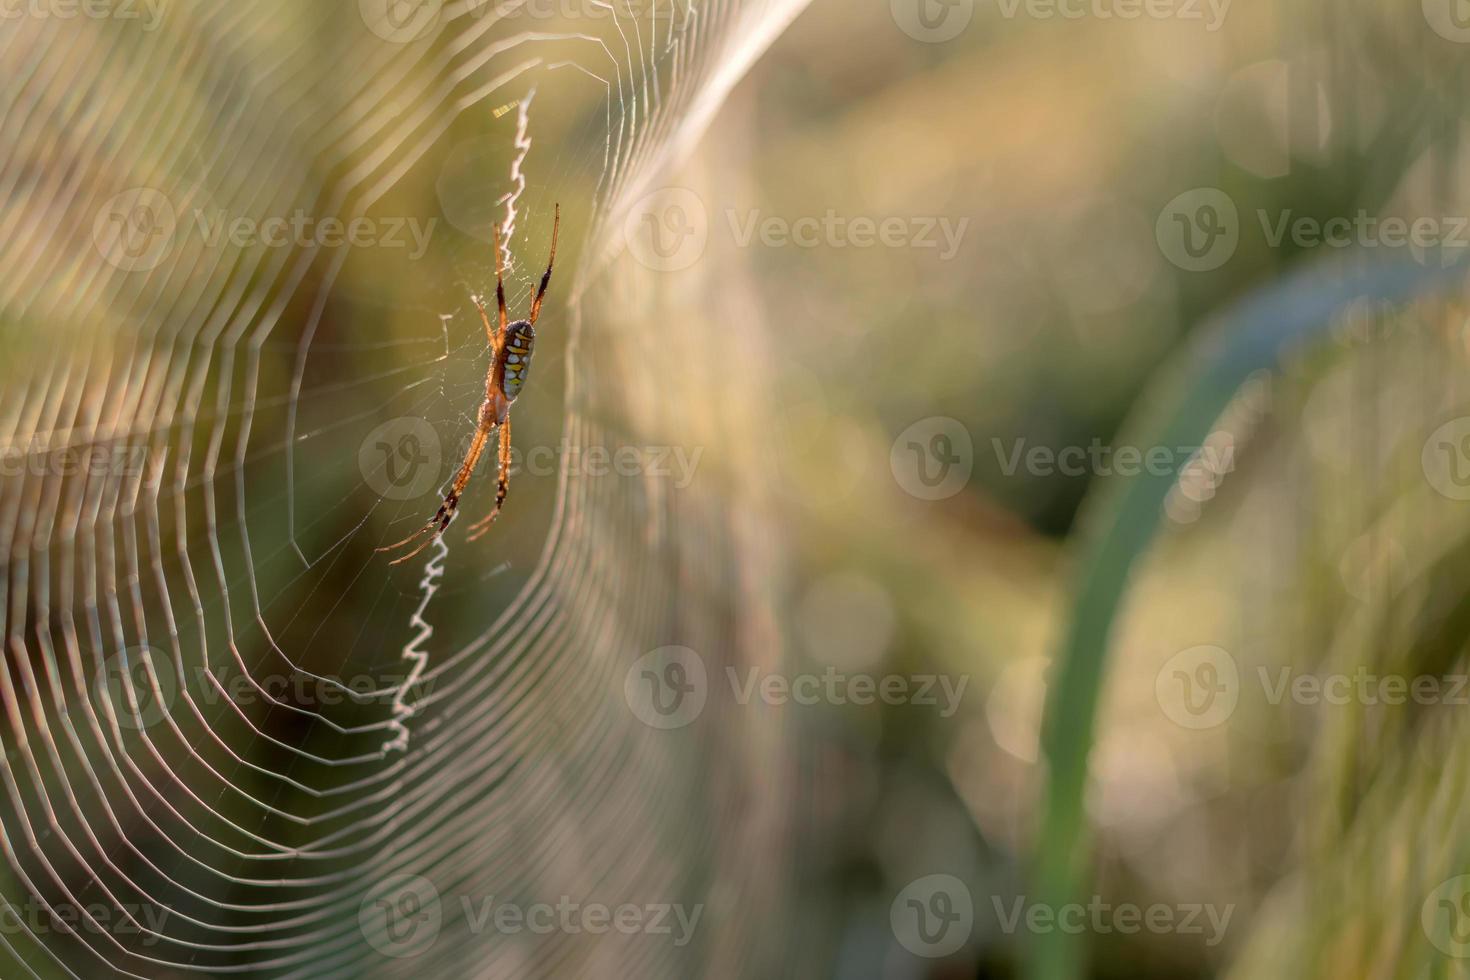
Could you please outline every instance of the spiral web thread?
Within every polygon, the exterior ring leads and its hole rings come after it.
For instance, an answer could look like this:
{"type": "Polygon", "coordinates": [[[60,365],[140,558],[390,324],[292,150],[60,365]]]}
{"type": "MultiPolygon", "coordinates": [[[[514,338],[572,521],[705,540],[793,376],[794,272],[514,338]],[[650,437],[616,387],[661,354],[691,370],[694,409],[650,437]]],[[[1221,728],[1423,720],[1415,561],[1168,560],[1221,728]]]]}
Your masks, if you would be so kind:
{"type": "MultiPolygon", "coordinates": [[[[532,18],[527,3],[417,5],[429,25],[416,37],[384,37],[383,4],[167,4],[148,27],[128,18],[19,17],[1,26],[0,333],[9,355],[0,369],[0,586],[5,641],[0,679],[0,976],[742,976],[780,969],[797,923],[786,868],[793,851],[794,774],[777,768],[796,737],[782,720],[713,700],[695,725],[657,732],[628,709],[622,680],[633,660],[667,643],[696,649],[711,672],[782,655],[771,607],[778,556],[762,520],[750,392],[760,340],[712,320],[665,318],[670,286],[620,247],[626,217],[698,137],[729,90],[805,0],[586,3],[598,15],[532,18]],[[487,290],[488,252],[462,247],[449,271],[405,274],[393,255],[362,273],[347,249],[202,241],[199,235],[155,235],[159,195],[178,216],[206,207],[228,215],[369,216],[422,176],[465,118],[517,105],[484,141],[484,196],[512,237],[513,302],[523,310],[546,243],[551,200],[581,218],[547,306],[567,338],[543,373],[561,373],[563,417],[541,396],[541,426],[574,451],[658,442],[704,449],[702,479],[679,489],[658,475],[608,481],[564,466],[539,497],[523,488],[485,550],[471,550],[454,531],[398,576],[372,551],[422,520],[425,499],[383,501],[357,464],[360,434],[394,413],[427,418],[452,441],[471,430],[485,340],[462,287],[487,290]],[[558,904],[697,909],[699,926],[682,944],[653,930],[499,929],[477,915],[484,907],[558,904]],[[423,277],[418,298],[395,302],[397,284],[423,277]],[[398,910],[425,926],[406,942],[398,910]]],[[[494,478],[481,466],[476,501],[483,508],[494,478]]]]}

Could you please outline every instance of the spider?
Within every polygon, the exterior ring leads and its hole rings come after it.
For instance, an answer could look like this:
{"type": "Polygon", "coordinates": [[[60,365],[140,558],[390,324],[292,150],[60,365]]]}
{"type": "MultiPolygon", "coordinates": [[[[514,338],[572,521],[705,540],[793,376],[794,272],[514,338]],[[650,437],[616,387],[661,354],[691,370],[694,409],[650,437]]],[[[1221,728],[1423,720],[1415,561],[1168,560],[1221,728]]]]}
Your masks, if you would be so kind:
{"type": "Polygon", "coordinates": [[[479,410],[477,427],[466,456],[437,513],[429,522],[402,541],[375,550],[379,552],[394,551],[411,543],[421,536],[428,536],[416,549],[390,563],[397,566],[414,558],[445,532],[456,516],[458,503],[470,480],[493,431],[499,427],[499,473],[496,500],[489,515],[471,527],[467,540],[474,541],[484,535],[499,515],[508,493],[511,444],[510,408],[522,390],[527,376],[535,339],[534,326],[538,319],[553,271],[559,234],[560,208],[557,204],[549,263],[531,305],[528,319],[509,323],[503,281],[504,258],[499,224],[494,227],[497,286],[498,330],[493,327],[483,301],[479,296],[474,299],[491,345],[492,355],[486,378],[486,396],[479,410]]]}

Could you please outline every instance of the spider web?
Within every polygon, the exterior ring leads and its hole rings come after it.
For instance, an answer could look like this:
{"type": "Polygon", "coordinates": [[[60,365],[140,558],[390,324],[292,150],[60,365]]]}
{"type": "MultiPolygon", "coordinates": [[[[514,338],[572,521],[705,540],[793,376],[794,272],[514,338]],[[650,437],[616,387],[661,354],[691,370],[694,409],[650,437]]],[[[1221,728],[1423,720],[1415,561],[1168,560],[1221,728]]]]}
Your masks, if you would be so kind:
{"type": "MultiPolygon", "coordinates": [[[[0,976],[727,976],[776,974],[789,959],[799,916],[789,888],[799,791],[785,767],[797,735],[777,718],[714,703],[678,731],[647,723],[626,683],[661,647],[689,648],[710,672],[782,656],[771,606],[781,561],[761,519],[750,390],[762,358],[757,337],[677,315],[714,283],[696,268],[675,278],[636,260],[623,231],[710,121],[724,96],[806,0],[267,3],[119,5],[106,17],[20,16],[3,27],[0,330],[8,356],[0,370],[0,590],[5,642],[0,680],[0,976]],[[483,394],[486,339],[470,297],[493,294],[492,224],[507,227],[511,313],[522,316],[547,254],[553,203],[563,207],[562,253],[542,320],[536,370],[513,415],[518,461],[504,518],[483,541],[466,543],[461,523],[415,561],[395,570],[373,550],[408,533],[433,512],[463,454],[483,394]],[[686,935],[597,924],[596,909],[699,917],[686,935]],[[549,929],[492,916],[503,908],[574,910],[549,929]],[[334,246],[328,219],[361,229],[366,245],[334,246]]],[[[461,520],[478,520],[494,495],[493,450],[465,494],[461,520]]]]}

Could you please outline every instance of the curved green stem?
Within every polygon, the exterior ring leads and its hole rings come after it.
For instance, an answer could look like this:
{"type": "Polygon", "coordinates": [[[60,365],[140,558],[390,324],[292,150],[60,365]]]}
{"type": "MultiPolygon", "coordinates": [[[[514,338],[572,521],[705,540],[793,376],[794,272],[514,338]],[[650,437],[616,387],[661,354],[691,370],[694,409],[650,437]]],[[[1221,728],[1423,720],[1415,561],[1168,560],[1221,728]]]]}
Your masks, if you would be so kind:
{"type": "MultiPolygon", "coordinates": [[[[1081,893],[1089,876],[1091,853],[1085,817],[1085,794],[1088,759],[1112,626],[1134,566],[1154,538],[1174,476],[1144,473],[1108,481],[1087,501],[1072,616],[1059,651],[1042,734],[1042,745],[1048,768],[1041,826],[1033,859],[1033,899],[1049,909],[1087,900],[1081,893]]],[[[1183,368],[1167,367],[1163,377],[1180,379],[1163,398],[1162,412],[1151,412],[1128,427],[1138,429],[1138,445],[1199,446],[1247,377],[1264,369],[1275,369],[1286,352],[1324,337],[1346,309],[1357,302],[1398,303],[1444,286],[1462,276],[1463,268],[1429,269],[1405,263],[1352,270],[1307,270],[1251,295],[1218,318],[1185,355],[1183,368]]],[[[1056,932],[1033,938],[1027,973],[1031,980],[1075,980],[1085,975],[1084,937],[1056,932]]]]}

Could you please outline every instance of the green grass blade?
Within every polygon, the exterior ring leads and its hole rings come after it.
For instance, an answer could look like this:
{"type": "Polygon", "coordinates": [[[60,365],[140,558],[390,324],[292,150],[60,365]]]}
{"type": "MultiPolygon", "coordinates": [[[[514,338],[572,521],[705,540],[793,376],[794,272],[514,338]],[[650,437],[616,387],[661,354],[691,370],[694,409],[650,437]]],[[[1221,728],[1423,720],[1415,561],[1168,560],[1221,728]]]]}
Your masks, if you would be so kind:
{"type": "MultiPolygon", "coordinates": [[[[1159,527],[1166,498],[1175,481],[1174,476],[1143,471],[1139,475],[1100,483],[1086,504],[1071,619],[1058,654],[1043,727],[1042,746],[1048,765],[1042,820],[1032,867],[1033,898],[1053,910],[1072,902],[1083,902],[1090,861],[1084,798],[1089,754],[1113,623],[1136,562],[1145,553],[1159,527]]],[[[1273,370],[1290,351],[1325,338],[1343,312],[1357,302],[1396,304],[1445,287],[1461,278],[1464,268],[1432,269],[1406,263],[1349,269],[1307,269],[1248,296],[1204,328],[1181,361],[1164,369],[1165,389],[1133,415],[1127,445],[1199,446],[1245,380],[1260,370],[1273,370]]],[[[1032,937],[1027,976],[1034,980],[1071,980],[1085,976],[1085,936],[1054,932],[1032,937]]]]}

